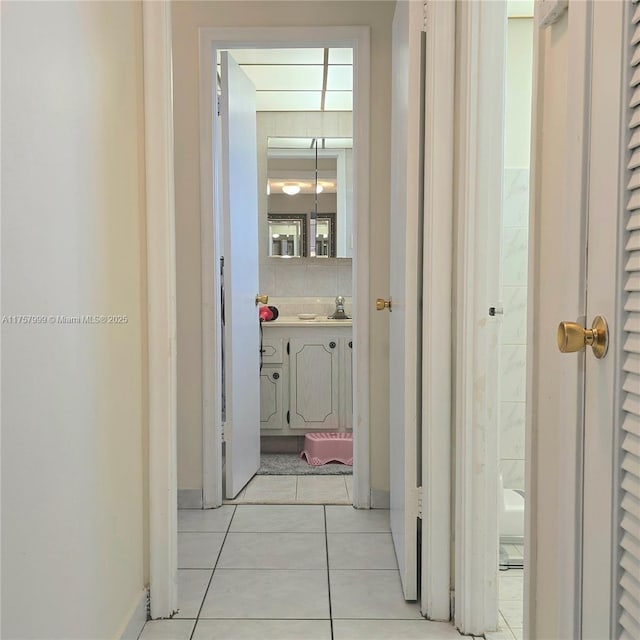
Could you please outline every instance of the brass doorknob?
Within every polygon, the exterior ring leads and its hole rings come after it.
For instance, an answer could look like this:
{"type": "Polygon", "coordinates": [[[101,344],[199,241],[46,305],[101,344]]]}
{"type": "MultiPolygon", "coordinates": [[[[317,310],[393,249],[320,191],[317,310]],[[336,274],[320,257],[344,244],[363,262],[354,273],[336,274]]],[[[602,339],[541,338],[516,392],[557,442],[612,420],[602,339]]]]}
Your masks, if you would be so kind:
{"type": "Polygon", "coordinates": [[[392,309],[392,301],[391,299],[387,300],[381,299],[383,298],[378,298],[376,301],[376,309],[379,311],[383,310],[386,308],[388,308],[390,312],[392,309]]]}
{"type": "Polygon", "coordinates": [[[256,307],[259,303],[265,304],[264,305],[268,304],[268,299],[269,299],[268,295],[265,295],[257,294],[255,298],[255,303],[256,307]]]}
{"type": "Polygon", "coordinates": [[[587,345],[591,346],[595,357],[599,359],[606,355],[608,347],[608,327],[605,318],[601,316],[595,316],[591,329],[587,329],[574,322],[561,322],[558,327],[557,336],[558,348],[563,353],[577,352],[585,349],[587,345]]]}

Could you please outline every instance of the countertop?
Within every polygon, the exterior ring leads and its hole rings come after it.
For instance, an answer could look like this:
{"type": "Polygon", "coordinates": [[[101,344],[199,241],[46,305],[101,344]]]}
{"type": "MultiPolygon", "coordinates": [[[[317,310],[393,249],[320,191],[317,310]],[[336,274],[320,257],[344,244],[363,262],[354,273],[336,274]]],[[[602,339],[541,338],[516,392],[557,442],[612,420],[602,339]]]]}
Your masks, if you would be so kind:
{"type": "Polygon", "coordinates": [[[272,327],[352,327],[352,319],[344,320],[335,320],[329,319],[324,315],[318,315],[314,320],[304,320],[300,319],[296,316],[285,317],[281,316],[275,320],[262,323],[263,328],[272,327]]]}

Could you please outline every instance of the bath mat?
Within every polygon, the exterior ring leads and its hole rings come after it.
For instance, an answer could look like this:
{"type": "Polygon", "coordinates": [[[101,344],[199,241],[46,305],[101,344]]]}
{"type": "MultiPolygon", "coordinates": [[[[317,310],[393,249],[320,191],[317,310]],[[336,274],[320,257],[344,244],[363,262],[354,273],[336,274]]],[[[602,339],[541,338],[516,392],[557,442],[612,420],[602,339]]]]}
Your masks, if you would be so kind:
{"type": "Polygon", "coordinates": [[[353,470],[351,466],[344,465],[339,463],[320,466],[315,467],[310,465],[296,453],[263,453],[261,456],[261,465],[256,475],[351,475],[353,470]]]}

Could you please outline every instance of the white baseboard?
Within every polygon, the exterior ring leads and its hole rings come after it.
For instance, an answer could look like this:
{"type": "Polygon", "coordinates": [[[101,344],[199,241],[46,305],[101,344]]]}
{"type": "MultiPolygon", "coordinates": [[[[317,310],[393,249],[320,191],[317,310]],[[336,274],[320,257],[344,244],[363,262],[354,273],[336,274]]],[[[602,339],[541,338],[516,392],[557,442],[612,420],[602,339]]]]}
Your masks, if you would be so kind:
{"type": "Polygon", "coordinates": [[[390,491],[371,489],[371,509],[390,509],[390,491]]]}
{"type": "Polygon", "coordinates": [[[137,602],[134,606],[124,630],[120,636],[120,640],[137,640],[147,620],[148,602],[148,589],[144,589],[141,593],[137,602]]]}
{"type": "Polygon", "coordinates": [[[202,509],[203,507],[202,489],[178,489],[177,496],[178,509],[202,509]]]}

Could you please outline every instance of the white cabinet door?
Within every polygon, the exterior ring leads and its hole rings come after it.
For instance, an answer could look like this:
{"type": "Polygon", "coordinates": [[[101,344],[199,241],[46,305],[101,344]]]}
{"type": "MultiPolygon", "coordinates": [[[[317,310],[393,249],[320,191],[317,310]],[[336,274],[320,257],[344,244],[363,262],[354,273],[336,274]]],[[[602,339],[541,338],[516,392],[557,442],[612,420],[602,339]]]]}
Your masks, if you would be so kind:
{"type": "Polygon", "coordinates": [[[340,424],[341,428],[352,429],[353,421],[353,387],[352,380],[353,344],[351,338],[343,338],[340,342],[340,392],[341,420],[340,424]]]}
{"type": "Polygon", "coordinates": [[[329,339],[291,339],[290,344],[290,428],[319,429],[336,429],[339,425],[339,338],[329,339]]]}
{"type": "Polygon", "coordinates": [[[260,415],[261,429],[274,430],[283,428],[284,417],[285,413],[284,408],[284,397],[283,390],[286,383],[283,377],[283,367],[263,366],[260,376],[260,415]]]}

